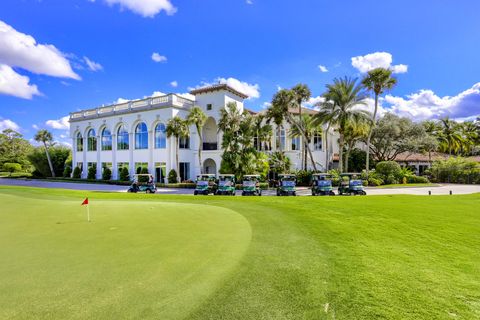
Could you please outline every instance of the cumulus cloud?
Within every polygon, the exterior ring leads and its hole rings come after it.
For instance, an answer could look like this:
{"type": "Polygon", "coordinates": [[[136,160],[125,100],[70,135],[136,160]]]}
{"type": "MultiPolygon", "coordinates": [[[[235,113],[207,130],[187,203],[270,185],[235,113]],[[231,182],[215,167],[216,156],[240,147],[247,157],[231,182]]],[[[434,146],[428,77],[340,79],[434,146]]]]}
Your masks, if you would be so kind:
{"type": "Polygon", "coordinates": [[[84,60],[89,70],[94,72],[98,71],[103,70],[103,66],[100,64],[91,60],[87,57],[85,55],[84,60]]]}
{"type": "Polygon", "coordinates": [[[167,95],[165,93],[158,91],[156,91],[152,93],[151,97],[155,97],[167,95]]]}
{"type": "Polygon", "coordinates": [[[351,57],[352,66],[358,70],[362,73],[365,73],[373,69],[378,68],[382,68],[391,69],[393,73],[406,73],[408,70],[408,66],[403,64],[396,65],[392,65],[393,59],[391,54],[387,52],[376,52],[361,56],[351,57]]]}
{"type": "Polygon", "coordinates": [[[264,102],[261,107],[263,109],[267,109],[272,105],[271,102],[264,102]]]}
{"type": "Polygon", "coordinates": [[[12,129],[10,130],[18,131],[20,130],[20,126],[13,121],[9,119],[4,119],[0,118],[0,132],[7,129],[12,129]]]}
{"type": "Polygon", "coordinates": [[[130,100],[122,98],[118,98],[115,102],[114,100],[114,104],[120,104],[125,103],[130,101],[130,100]]]}
{"type": "Polygon", "coordinates": [[[4,64],[0,64],[0,94],[9,95],[21,98],[27,99],[31,99],[35,95],[41,95],[41,94],[36,85],[29,83],[30,79],[26,76],[23,76],[17,73],[10,67],[4,64]]]}
{"type": "MultiPolygon", "coordinates": [[[[162,11],[166,11],[167,15],[172,15],[176,13],[177,9],[178,8],[174,7],[170,0],[103,0],[108,4],[112,6],[118,4],[122,10],[125,9],[131,10],[131,11],[144,17],[148,17],[152,18],[156,15],[162,11]]],[[[88,0],[91,2],[95,2],[95,0],[88,0]]]]}
{"type": "Polygon", "coordinates": [[[213,83],[203,81],[198,85],[194,87],[190,87],[187,89],[191,90],[213,85],[220,84],[226,84],[236,90],[249,96],[248,100],[249,99],[254,99],[260,97],[260,88],[258,84],[250,84],[246,82],[243,82],[235,78],[231,77],[227,78],[220,77],[215,79],[213,83]]]}
{"type": "Polygon", "coordinates": [[[325,73],[329,72],[329,71],[326,66],[322,65],[318,65],[319,70],[323,73],[325,73]]]}
{"type": "Polygon", "coordinates": [[[415,120],[422,120],[446,117],[457,118],[468,118],[480,114],[480,82],[475,84],[470,88],[454,96],[448,96],[440,97],[431,90],[421,90],[405,97],[401,97],[390,95],[385,96],[384,100],[388,107],[389,111],[399,115],[409,117],[415,120]]]}
{"type": "Polygon", "coordinates": [[[253,1],[251,0],[246,0],[246,3],[250,5],[254,4],[253,3],[253,1]]]}
{"type": "Polygon", "coordinates": [[[170,81],[170,86],[174,88],[178,87],[178,82],[176,81],[172,81],[171,83],[170,81]]]}
{"type": "Polygon", "coordinates": [[[49,44],[38,44],[32,36],[19,32],[9,25],[0,20],[0,63],[13,67],[18,67],[29,71],[33,73],[51,76],[75,79],[80,81],[80,76],[73,71],[69,61],[65,57],[65,55],[54,46],[49,44]]]}
{"type": "Polygon", "coordinates": [[[69,116],[66,116],[56,120],[47,120],[45,124],[49,127],[53,129],[66,130],[70,128],[70,124],[68,120],[69,120],[69,116]]]}
{"type": "Polygon", "coordinates": [[[160,53],[154,52],[151,57],[153,61],[158,63],[162,62],[166,62],[167,61],[167,57],[159,54],[160,53]]]}

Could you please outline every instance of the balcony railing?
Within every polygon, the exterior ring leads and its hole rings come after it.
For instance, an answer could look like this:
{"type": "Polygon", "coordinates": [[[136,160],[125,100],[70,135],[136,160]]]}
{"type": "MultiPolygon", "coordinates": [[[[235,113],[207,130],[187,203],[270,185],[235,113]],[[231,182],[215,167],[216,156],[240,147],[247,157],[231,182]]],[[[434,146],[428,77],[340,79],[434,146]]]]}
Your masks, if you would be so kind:
{"type": "Polygon", "coordinates": [[[203,146],[203,150],[211,151],[212,150],[218,150],[218,144],[216,143],[205,143],[204,141],[203,146]]]}
{"type": "Polygon", "coordinates": [[[111,115],[127,113],[145,109],[152,109],[160,107],[171,106],[183,108],[192,108],[195,102],[173,94],[163,96],[157,97],[150,97],[145,99],[135,100],[124,103],[96,108],[94,109],[83,110],[78,112],[74,112],[70,114],[70,121],[78,121],[111,115]]]}

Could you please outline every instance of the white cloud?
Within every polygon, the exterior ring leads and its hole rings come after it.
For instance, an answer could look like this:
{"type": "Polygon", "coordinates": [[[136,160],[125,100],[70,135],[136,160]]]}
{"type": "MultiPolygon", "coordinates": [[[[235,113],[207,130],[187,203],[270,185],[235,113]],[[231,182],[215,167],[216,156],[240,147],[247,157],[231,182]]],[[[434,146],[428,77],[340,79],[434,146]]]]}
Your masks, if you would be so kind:
{"type": "Polygon", "coordinates": [[[122,98],[118,98],[115,102],[114,100],[114,104],[120,104],[125,103],[130,101],[130,100],[122,98]]]}
{"type": "Polygon", "coordinates": [[[316,110],[320,109],[319,108],[316,104],[321,103],[325,101],[325,98],[321,96],[315,96],[317,97],[312,97],[306,102],[304,106],[309,108],[313,108],[316,110]]]}
{"type": "Polygon", "coordinates": [[[38,125],[34,124],[33,123],[32,128],[35,130],[39,130],[40,129],[38,125]]]}
{"type": "Polygon", "coordinates": [[[318,65],[319,70],[323,73],[325,73],[329,72],[329,71],[326,66],[320,65],[318,65]]]}
{"type": "Polygon", "coordinates": [[[171,83],[170,81],[170,86],[174,88],[178,87],[178,82],[176,81],[172,81],[171,83]]]}
{"type": "Polygon", "coordinates": [[[37,44],[36,40],[31,36],[17,31],[11,26],[0,20],[0,62],[11,67],[18,67],[32,72],[38,74],[42,74],[51,76],[68,78],[80,80],[80,76],[73,71],[69,61],[65,57],[65,55],[54,46],[49,44],[37,44]]]}
{"type": "Polygon", "coordinates": [[[271,106],[271,102],[264,102],[262,105],[262,109],[267,109],[271,106]]]}
{"type": "Polygon", "coordinates": [[[408,66],[403,64],[396,65],[392,65],[393,58],[391,54],[387,52],[376,52],[361,56],[351,57],[352,66],[358,70],[362,73],[365,73],[376,68],[382,68],[391,69],[393,73],[406,73],[408,70],[408,66]]]}
{"type": "Polygon", "coordinates": [[[0,118],[0,132],[7,129],[11,129],[15,131],[19,131],[20,130],[20,126],[11,120],[9,119],[4,119],[0,118]]]}
{"type": "Polygon", "coordinates": [[[152,93],[151,97],[155,97],[167,95],[165,93],[158,91],[156,91],[152,93]]]}
{"type": "Polygon", "coordinates": [[[470,88],[454,96],[447,96],[441,97],[437,95],[431,90],[421,90],[415,93],[408,95],[404,98],[390,95],[385,96],[384,100],[389,106],[385,109],[398,115],[408,117],[418,121],[422,120],[439,118],[448,116],[452,118],[468,118],[480,114],[480,82],[474,85],[470,88]]]}
{"type": "Polygon", "coordinates": [[[246,0],[246,3],[250,5],[254,4],[253,3],[253,1],[251,0],[246,0]]]}
{"type": "Polygon", "coordinates": [[[160,53],[154,52],[151,57],[153,61],[158,63],[162,62],[166,62],[167,61],[167,57],[159,54],[160,53]]]}
{"type": "Polygon", "coordinates": [[[192,100],[195,101],[195,96],[189,93],[180,93],[182,94],[177,94],[180,96],[186,99],[192,100]]]}
{"type": "Polygon", "coordinates": [[[65,130],[70,128],[70,124],[68,120],[69,120],[69,116],[65,116],[57,120],[47,120],[45,124],[53,129],[63,129],[65,130]]]}
{"type": "Polygon", "coordinates": [[[84,56],[84,60],[87,65],[89,70],[94,72],[98,71],[103,70],[103,66],[100,64],[89,59],[88,57],[84,56]]]}
{"type": "MultiPolygon", "coordinates": [[[[144,17],[148,17],[152,18],[156,15],[162,11],[166,11],[167,15],[172,15],[176,13],[177,9],[178,8],[174,7],[170,0],[104,0],[107,4],[112,5],[116,4],[120,5],[121,9],[128,9],[144,17]]],[[[91,2],[95,2],[95,0],[88,0],[91,2]]]]}
{"type": "Polygon", "coordinates": [[[31,99],[35,95],[41,95],[41,94],[36,85],[29,83],[30,79],[26,76],[23,76],[15,72],[11,67],[4,64],[0,64],[0,94],[9,95],[21,98],[27,99],[31,99]]]}
{"type": "Polygon", "coordinates": [[[231,77],[227,78],[218,77],[211,83],[203,81],[198,85],[194,87],[190,87],[187,89],[191,90],[213,85],[220,84],[226,84],[236,90],[250,97],[247,99],[254,99],[260,97],[260,88],[258,84],[250,84],[231,77]]]}

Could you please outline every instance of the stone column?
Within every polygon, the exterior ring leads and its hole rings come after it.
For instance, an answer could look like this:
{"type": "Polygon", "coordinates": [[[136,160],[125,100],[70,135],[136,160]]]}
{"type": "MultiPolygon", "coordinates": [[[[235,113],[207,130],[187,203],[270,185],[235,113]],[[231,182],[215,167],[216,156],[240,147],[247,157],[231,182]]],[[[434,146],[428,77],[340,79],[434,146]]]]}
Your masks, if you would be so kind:
{"type": "Polygon", "coordinates": [[[96,160],[97,164],[97,168],[96,177],[97,179],[101,179],[102,177],[102,171],[101,154],[101,135],[97,136],[96,160]]]}
{"type": "Polygon", "coordinates": [[[112,179],[114,180],[118,180],[119,175],[118,171],[117,158],[116,160],[117,146],[117,138],[116,134],[112,134],[112,138],[111,136],[112,142],[112,179]]]}
{"type": "Polygon", "coordinates": [[[88,172],[87,161],[87,145],[88,139],[85,137],[83,137],[83,160],[82,169],[82,173],[81,177],[86,180],[88,172]]]}
{"type": "Polygon", "coordinates": [[[129,168],[130,178],[132,179],[134,174],[136,173],[135,170],[135,165],[133,157],[133,152],[135,147],[135,143],[134,138],[133,140],[134,135],[133,133],[129,133],[129,168]]]}
{"type": "Polygon", "coordinates": [[[154,144],[154,132],[155,131],[152,130],[148,131],[148,169],[150,174],[155,175],[155,168],[153,156],[154,144]]]}

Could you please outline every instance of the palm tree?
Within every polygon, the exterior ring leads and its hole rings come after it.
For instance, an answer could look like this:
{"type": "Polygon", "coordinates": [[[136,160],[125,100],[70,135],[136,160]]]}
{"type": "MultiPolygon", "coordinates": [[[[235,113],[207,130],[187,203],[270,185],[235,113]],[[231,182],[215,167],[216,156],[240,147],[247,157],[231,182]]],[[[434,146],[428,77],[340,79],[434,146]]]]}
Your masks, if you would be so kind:
{"type": "Polygon", "coordinates": [[[34,140],[43,144],[46,153],[47,159],[51,173],[52,177],[55,177],[55,174],[51,159],[49,154],[48,147],[48,146],[52,144],[53,140],[53,136],[52,135],[48,130],[42,129],[37,132],[34,137],[34,140]]]}
{"type": "MultiPolygon", "coordinates": [[[[302,104],[310,99],[311,95],[311,92],[307,85],[303,84],[296,84],[291,90],[294,96],[295,108],[298,109],[299,115],[299,121],[297,125],[300,131],[305,131],[305,129],[302,125],[302,104]]],[[[307,141],[303,139],[306,135],[299,132],[301,139],[300,143],[303,149],[309,148],[307,141]]],[[[304,170],[306,170],[307,152],[302,153],[302,165],[304,170]]]]}
{"type": "MultiPolygon", "coordinates": [[[[312,116],[308,114],[303,114],[299,120],[299,124],[300,123],[306,137],[305,144],[310,144],[315,134],[322,134],[322,126],[319,122],[314,120],[312,116]]],[[[290,129],[290,137],[296,137],[301,135],[300,128],[295,126],[290,129]]],[[[305,163],[304,166],[306,169],[306,163],[308,158],[307,152],[307,148],[304,148],[305,163]]],[[[314,160],[310,152],[310,159],[313,167],[314,160]]]]}
{"type": "Polygon", "coordinates": [[[472,155],[472,151],[473,151],[475,146],[478,142],[479,138],[479,131],[477,127],[473,121],[467,121],[460,125],[460,126],[464,140],[463,147],[465,155],[472,155]]]}
{"type": "Polygon", "coordinates": [[[354,149],[356,143],[363,140],[368,137],[368,135],[370,128],[370,121],[366,122],[367,121],[361,121],[359,122],[351,122],[347,124],[345,132],[345,142],[346,146],[345,161],[344,167],[346,172],[348,172],[348,165],[351,151],[354,149]]]}
{"type": "MultiPolygon", "coordinates": [[[[176,169],[178,173],[179,167],[179,139],[182,138],[188,137],[189,133],[188,122],[184,120],[179,117],[180,116],[176,116],[172,118],[167,122],[166,130],[167,138],[174,137],[175,143],[176,165],[176,169]]],[[[177,174],[177,178],[180,183],[180,174],[178,174],[177,174]]]]}
{"type": "Polygon", "coordinates": [[[452,121],[447,117],[440,120],[440,128],[437,134],[437,137],[439,141],[441,148],[443,152],[447,152],[451,155],[460,151],[464,142],[464,138],[463,138],[460,125],[454,121],[452,121]]]}
{"type": "MultiPolygon", "coordinates": [[[[284,105],[289,103],[292,98],[290,94],[287,94],[287,91],[282,91],[276,94],[272,100],[275,100],[275,105],[273,102],[267,110],[266,115],[267,122],[273,121],[276,127],[276,135],[279,140],[280,135],[286,115],[285,112],[284,105]]],[[[276,147],[279,151],[283,151],[281,142],[276,147]]]]}
{"type": "Polygon", "coordinates": [[[340,135],[339,144],[339,171],[343,173],[343,152],[345,141],[345,133],[347,129],[347,125],[352,122],[368,121],[366,120],[372,117],[368,111],[358,109],[358,106],[365,105],[364,97],[361,93],[362,87],[357,84],[357,80],[345,77],[346,78],[335,78],[333,84],[327,84],[327,93],[324,93],[325,102],[321,104],[320,112],[315,116],[319,122],[327,122],[331,127],[336,127],[340,135]]]}
{"type": "Polygon", "coordinates": [[[392,77],[392,71],[388,69],[382,68],[377,68],[368,72],[368,73],[362,80],[362,85],[369,91],[373,91],[375,98],[375,104],[374,111],[372,117],[372,125],[369,132],[367,139],[366,169],[366,173],[368,178],[369,170],[370,142],[373,130],[375,126],[376,122],[376,117],[378,109],[378,104],[379,96],[386,91],[391,89],[395,86],[397,82],[396,78],[392,77]]]}
{"type": "Polygon", "coordinates": [[[199,140],[198,153],[198,157],[200,169],[200,172],[203,173],[202,158],[201,154],[202,152],[203,146],[203,142],[202,131],[205,124],[207,120],[207,116],[199,106],[194,106],[190,111],[187,117],[187,123],[190,125],[194,125],[196,128],[198,135],[199,140]]]}
{"type": "Polygon", "coordinates": [[[236,102],[229,102],[225,107],[220,110],[220,118],[218,124],[218,130],[223,132],[222,147],[224,151],[230,151],[232,141],[234,140],[234,133],[240,131],[241,124],[244,116],[237,107],[236,102]]]}
{"type": "Polygon", "coordinates": [[[253,122],[255,133],[256,138],[257,136],[257,149],[259,150],[266,149],[270,149],[272,133],[272,126],[264,121],[266,117],[264,114],[258,114],[252,118],[255,120],[253,122]],[[263,142],[269,146],[267,147],[263,147],[263,142]]]}

